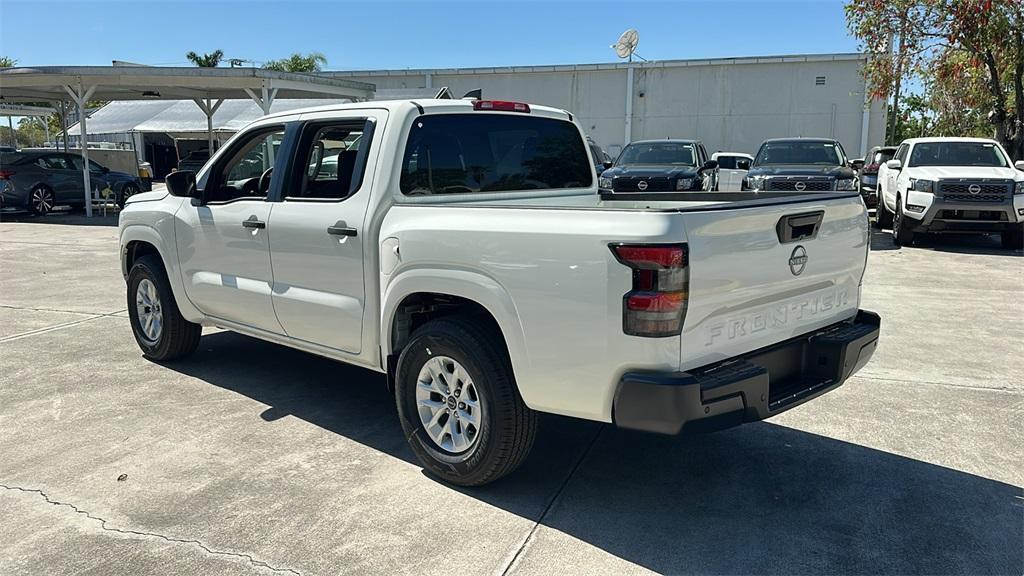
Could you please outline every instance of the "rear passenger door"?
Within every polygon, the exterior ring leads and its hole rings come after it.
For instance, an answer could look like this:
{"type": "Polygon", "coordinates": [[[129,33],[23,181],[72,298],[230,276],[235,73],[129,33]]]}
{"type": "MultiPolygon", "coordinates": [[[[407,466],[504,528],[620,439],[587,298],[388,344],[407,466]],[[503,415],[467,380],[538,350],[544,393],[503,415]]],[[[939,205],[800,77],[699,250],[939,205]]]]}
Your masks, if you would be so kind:
{"type": "Polygon", "coordinates": [[[360,353],[365,294],[364,248],[376,247],[366,233],[366,219],[380,139],[387,116],[384,110],[368,110],[309,114],[301,118],[303,124],[291,162],[291,169],[272,212],[268,226],[273,274],[272,298],[275,312],[287,336],[354,354],[360,353]]]}
{"type": "Polygon", "coordinates": [[[35,165],[41,169],[45,175],[45,182],[54,192],[55,201],[60,205],[82,200],[83,196],[81,192],[83,185],[81,170],[76,171],[74,166],[70,160],[71,156],[59,153],[43,155],[36,160],[35,165]]]}

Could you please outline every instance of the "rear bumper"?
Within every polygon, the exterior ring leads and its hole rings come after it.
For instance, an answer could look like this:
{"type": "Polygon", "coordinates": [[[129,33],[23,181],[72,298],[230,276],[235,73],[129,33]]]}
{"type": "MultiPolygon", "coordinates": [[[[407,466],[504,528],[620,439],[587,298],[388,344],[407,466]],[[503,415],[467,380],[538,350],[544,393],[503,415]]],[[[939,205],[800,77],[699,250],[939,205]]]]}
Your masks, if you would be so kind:
{"type": "Polygon", "coordinates": [[[742,356],[686,372],[662,373],[630,372],[621,377],[614,401],[614,421],[618,427],[676,435],[682,431],[702,431],[720,429],[773,416],[836,388],[869,361],[877,345],[880,329],[880,316],[861,309],[855,318],[742,356]]]}

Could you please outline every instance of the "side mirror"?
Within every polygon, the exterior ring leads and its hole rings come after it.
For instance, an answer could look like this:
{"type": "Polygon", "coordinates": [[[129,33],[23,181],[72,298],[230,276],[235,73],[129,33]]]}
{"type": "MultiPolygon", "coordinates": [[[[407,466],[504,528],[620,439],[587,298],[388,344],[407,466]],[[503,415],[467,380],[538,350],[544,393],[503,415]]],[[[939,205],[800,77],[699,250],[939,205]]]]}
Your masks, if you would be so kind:
{"type": "Polygon", "coordinates": [[[708,160],[702,165],[701,170],[713,170],[718,168],[719,164],[717,160],[708,160]]]}
{"type": "Polygon", "coordinates": [[[852,169],[859,171],[863,169],[865,162],[863,159],[856,159],[852,160],[850,164],[852,169]]]}
{"type": "Polygon", "coordinates": [[[179,170],[168,174],[165,178],[165,184],[168,191],[171,195],[178,197],[184,197],[199,198],[200,196],[196,184],[196,176],[195,172],[186,170],[179,170]]]}
{"type": "Polygon", "coordinates": [[[1015,162],[1014,166],[1017,170],[1024,171],[1024,160],[1019,161],[1015,162]]]}
{"type": "Polygon", "coordinates": [[[897,159],[893,159],[886,162],[886,168],[893,170],[902,170],[902,162],[897,159]]]}
{"type": "Polygon", "coordinates": [[[605,170],[612,168],[614,162],[610,161],[605,161],[601,163],[601,164],[605,170]]]}

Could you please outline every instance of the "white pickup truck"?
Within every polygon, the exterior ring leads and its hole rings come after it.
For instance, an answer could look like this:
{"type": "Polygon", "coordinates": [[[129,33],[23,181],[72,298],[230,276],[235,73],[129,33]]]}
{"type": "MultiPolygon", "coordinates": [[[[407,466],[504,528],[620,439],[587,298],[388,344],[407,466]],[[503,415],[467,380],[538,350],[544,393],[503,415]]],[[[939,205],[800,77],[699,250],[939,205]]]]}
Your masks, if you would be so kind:
{"type": "Polygon", "coordinates": [[[120,216],[120,245],[132,330],[145,356],[162,362],[184,357],[196,349],[203,325],[217,326],[388,374],[402,426],[416,455],[429,472],[458,485],[483,485],[513,470],[526,456],[534,440],[538,412],[549,412],[661,433],[726,426],[766,418],[837,387],[870,359],[878,340],[880,318],[858,308],[868,249],[868,220],[857,191],[804,194],[791,192],[600,194],[584,136],[568,111],[503,101],[427,100],[346,104],[266,116],[239,132],[198,173],[176,172],[167,178],[168,191],[134,195],[120,216]]]}
{"type": "Polygon", "coordinates": [[[1000,233],[1003,247],[1020,250],[1024,245],[1024,161],[1012,164],[1006,151],[994,140],[971,138],[915,138],[903,141],[892,159],[881,165],[878,174],[879,197],[877,223],[879,227],[892,227],[894,241],[901,245],[911,245],[917,233],[1000,233]]]}

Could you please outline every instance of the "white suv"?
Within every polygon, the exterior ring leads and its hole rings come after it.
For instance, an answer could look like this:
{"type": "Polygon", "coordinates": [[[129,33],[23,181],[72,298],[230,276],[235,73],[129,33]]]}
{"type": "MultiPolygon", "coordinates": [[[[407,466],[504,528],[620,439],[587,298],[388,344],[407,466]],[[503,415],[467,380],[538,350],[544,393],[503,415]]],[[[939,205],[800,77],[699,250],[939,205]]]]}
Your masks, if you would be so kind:
{"type": "Polygon", "coordinates": [[[1000,233],[1004,247],[1020,250],[1024,244],[1024,162],[1011,163],[1009,156],[997,142],[989,139],[961,138],[919,138],[902,141],[894,158],[880,167],[878,178],[880,197],[877,222],[879,227],[891,226],[896,244],[909,245],[917,232],[958,232],[1000,233]]]}

